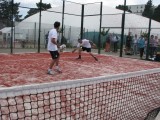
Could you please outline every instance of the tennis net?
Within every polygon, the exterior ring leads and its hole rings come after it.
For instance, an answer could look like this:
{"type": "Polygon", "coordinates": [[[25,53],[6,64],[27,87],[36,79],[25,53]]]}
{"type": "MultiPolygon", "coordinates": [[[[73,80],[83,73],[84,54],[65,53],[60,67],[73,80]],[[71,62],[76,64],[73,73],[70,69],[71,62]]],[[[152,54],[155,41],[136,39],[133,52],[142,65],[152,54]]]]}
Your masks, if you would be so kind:
{"type": "Polygon", "coordinates": [[[0,88],[0,120],[142,120],[146,117],[148,112],[155,108],[160,107],[160,68],[154,69],[134,72],[104,76],[82,79],[74,80],[70,80],[58,82],[31,85],[19,86],[7,88],[0,88]]]}

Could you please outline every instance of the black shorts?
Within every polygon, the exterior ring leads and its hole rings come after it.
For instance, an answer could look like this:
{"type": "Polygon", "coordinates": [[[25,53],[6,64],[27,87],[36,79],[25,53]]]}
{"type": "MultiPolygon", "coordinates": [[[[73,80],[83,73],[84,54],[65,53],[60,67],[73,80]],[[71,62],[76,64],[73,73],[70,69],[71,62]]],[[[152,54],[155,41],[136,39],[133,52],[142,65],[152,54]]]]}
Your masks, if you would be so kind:
{"type": "Polygon", "coordinates": [[[57,51],[49,51],[52,58],[52,59],[56,59],[59,58],[59,52],[57,51]]]}
{"type": "Polygon", "coordinates": [[[91,48],[82,47],[83,52],[84,51],[91,52],[91,48]]]}

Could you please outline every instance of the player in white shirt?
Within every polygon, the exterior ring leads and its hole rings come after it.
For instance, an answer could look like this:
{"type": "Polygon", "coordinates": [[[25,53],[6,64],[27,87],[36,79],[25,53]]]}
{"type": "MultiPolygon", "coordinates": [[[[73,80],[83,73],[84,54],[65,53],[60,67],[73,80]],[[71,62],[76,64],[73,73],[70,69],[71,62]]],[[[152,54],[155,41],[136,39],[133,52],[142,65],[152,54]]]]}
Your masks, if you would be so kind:
{"type": "Polygon", "coordinates": [[[59,58],[60,56],[58,50],[58,42],[57,44],[58,33],[57,32],[60,26],[60,22],[55,22],[54,24],[54,28],[49,31],[48,40],[48,44],[47,48],[50,53],[50,54],[52,58],[52,60],[48,69],[47,73],[51,75],[55,73],[52,72],[53,65],[55,64],[56,66],[56,70],[57,72],[61,72],[61,71],[58,65],[59,65],[59,58]]]}
{"type": "Polygon", "coordinates": [[[79,57],[76,59],[81,59],[81,51],[85,51],[89,53],[97,62],[98,60],[91,52],[91,48],[94,47],[95,49],[96,46],[92,41],[85,39],[80,40],[82,39],[78,39],[78,43],[77,48],[72,51],[73,54],[77,49],[79,52],[79,57]]]}

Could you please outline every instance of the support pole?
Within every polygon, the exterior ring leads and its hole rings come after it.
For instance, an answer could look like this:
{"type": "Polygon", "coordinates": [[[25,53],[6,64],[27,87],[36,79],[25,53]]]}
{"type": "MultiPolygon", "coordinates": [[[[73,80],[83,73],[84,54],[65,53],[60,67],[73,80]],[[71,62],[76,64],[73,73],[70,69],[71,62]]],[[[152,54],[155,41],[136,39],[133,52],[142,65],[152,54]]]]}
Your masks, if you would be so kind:
{"type": "Polygon", "coordinates": [[[84,18],[84,4],[82,4],[81,19],[81,28],[80,39],[83,39],[83,30],[84,18]]]}
{"type": "Polygon", "coordinates": [[[41,14],[42,4],[42,0],[40,0],[40,8],[39,21],[39,31],[38,44],[38,53],[40,53],[40,43],[41,31],[41,14]]]}
{"type": "Polygon", "coordinates": [[[125,10],[126,4],[126,0],[124,0],[124,13],[122,15],[122,22],[121,26],[122,24],[121,29],[122,27],[121,32],[121,38],[120,51],[120,57],[122,57],[123,51],[123,45],[124,37],[124,33],[125,19],[125,10]]]}
{"type": "Polygon", "coordinates": [[[101,34],[102,20],[102,9],[103,3],[101,1],[100,10],[100,20],[99,33],[98,46],[99,46],[98,49],[98,54],[100,54],[101,50],[101,34]]]}

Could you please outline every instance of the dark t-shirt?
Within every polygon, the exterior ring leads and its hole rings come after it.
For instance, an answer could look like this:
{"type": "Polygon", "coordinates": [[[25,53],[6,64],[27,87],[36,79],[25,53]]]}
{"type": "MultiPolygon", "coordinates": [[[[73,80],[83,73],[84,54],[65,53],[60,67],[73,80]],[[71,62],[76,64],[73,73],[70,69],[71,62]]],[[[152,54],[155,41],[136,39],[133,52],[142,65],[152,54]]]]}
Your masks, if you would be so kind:
{"type": "Polygon", "coordinates": [[[131,46],[132,38],[131,36],[127,36],[126,39],[126,46],[130,47],[131,46]]]}

